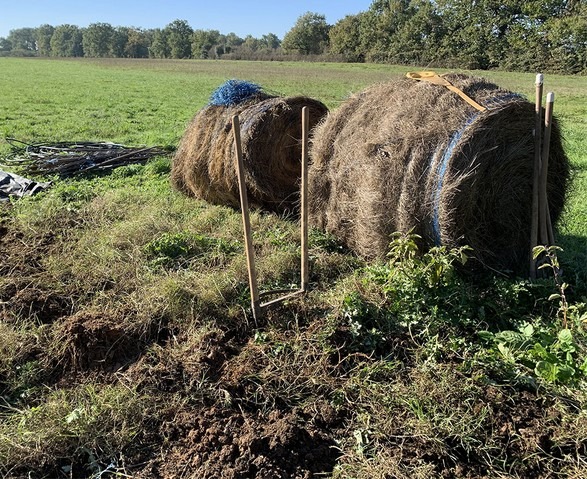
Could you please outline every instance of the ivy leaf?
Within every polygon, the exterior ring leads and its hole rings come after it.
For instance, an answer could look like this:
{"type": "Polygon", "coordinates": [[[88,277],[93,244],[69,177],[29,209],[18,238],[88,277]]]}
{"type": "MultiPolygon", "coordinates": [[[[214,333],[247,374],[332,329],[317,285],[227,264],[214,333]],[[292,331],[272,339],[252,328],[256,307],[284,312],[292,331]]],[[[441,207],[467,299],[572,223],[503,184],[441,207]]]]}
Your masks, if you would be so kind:
{"type": "Polygon", "coordinates": [[[533,355],[537,358],[556,364],[558,360],[556,356],[548,351],[541,343],[535,343],[532,350],[533,355]]]}
{"type": "Polygon", "coordinates": [[[520,330],[523,335],[529,338],[530,337],[532,337],[535,331],[535,330],[532,324],[528,324],[521,328],[520,330]]]}
{"type": "Polygon", "coordinates": [[[495,338],[499,341],[501,341],[515,348],[520,348],[527,342],[527,338],[522,334],[516,331],[506,330],[495,334],[495,338]]]}

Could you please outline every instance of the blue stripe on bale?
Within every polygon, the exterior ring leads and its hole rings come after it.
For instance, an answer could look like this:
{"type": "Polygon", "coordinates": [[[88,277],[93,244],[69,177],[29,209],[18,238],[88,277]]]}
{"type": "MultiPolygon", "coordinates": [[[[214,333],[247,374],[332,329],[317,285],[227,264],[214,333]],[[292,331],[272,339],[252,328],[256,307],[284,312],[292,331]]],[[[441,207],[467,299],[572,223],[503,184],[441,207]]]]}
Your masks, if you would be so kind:
{"type": "MultiPolygon", "coordinates": [[[[439,167],[437,184],[434,193],[433,204],[432,227],[434,239],[436,246],[442,246],[441,236],[440,213],[439,215],[440,206],[440,202],[443,185],[449,160],[460,141],[465,131],[477,118],[483,112],[477,111],[471,115],[459,130],[454,133],[442,157],[439,167]]],[[[522,95],[515,93],[511,93],[487,100],[485,106],[490,110],[507,105],[509,101],[524,99],[522,95]]]]}
{"type": "Polygon", "coordinates": [[[209,104],[217,106],[231,106],[239,104],[261,93],[262,89],[259,85],[247,81],[235,79],[228,80],[215,90],[211,95],[209,104]]]}

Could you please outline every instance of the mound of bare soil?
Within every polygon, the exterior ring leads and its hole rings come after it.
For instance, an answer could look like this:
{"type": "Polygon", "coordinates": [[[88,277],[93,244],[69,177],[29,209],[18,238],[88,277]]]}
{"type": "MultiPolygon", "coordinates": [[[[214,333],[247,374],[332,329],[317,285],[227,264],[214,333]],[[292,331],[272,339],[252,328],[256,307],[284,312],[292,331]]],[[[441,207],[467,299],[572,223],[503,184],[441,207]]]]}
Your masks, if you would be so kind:
{"type": "Polygon", "coordinates": [[[0,319],[9,322],[18,317],[27,317],[42,323],[51,323],[58,318],[70,314],[73,301],[71,297],[60,293],[39,283],[39,279],[43,271],[43,260],[49,256],[56,238],[52,233],[41,235],[32,241],[16,229],[10,229],[8,222],[0,222],[0,276],[3,280],[0,284],[0,319]]]}
{"type": "Polygon", "coordinates": [[[164,425],[161,432],[171,445],[160,458],[153,460],[137,478],[157,477],[168,479],[179,477],[209,479],[222,477],[227,479],[248,478],[262,479],[287,478],[304,479],[313,477],[317,474],[331,472],[339,454],[332,434],[317,427],[302,414],[295,411],[287,413],[275,410],[265,414],[259,412],[254,414],[215,407],[202,411],[183,412],[164,425]]]}
{"type": "Polygon", "coordinates": [[[54,329],[53,334],[55,338],[53,343],[59,345],[59,350],[54,352],[48,360],[66,370],[89,370],[94,369],[117,370],[137,358],[144,347],[140,332],[128,327],[128,323],[123,318],[112,316],[107,313],[101,313],[93,311],[83,311],[62,320],[54,329]]]}

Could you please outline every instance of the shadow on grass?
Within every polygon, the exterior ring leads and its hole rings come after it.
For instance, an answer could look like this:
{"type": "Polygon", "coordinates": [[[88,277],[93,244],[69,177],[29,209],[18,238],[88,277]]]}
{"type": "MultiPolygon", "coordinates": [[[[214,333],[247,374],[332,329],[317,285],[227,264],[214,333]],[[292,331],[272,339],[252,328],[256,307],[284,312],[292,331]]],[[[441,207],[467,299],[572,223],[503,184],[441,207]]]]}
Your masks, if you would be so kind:
{"type": "Polygon", "coordinates": [[[563,234],[557,237],[560,245],[563,250],[560,254],[559,260],[563,269],[563,274],[564,280],[572,287],[571,292],[579,299],[583,296],[587,295],[587,236],[567,235],[563,234]]]}

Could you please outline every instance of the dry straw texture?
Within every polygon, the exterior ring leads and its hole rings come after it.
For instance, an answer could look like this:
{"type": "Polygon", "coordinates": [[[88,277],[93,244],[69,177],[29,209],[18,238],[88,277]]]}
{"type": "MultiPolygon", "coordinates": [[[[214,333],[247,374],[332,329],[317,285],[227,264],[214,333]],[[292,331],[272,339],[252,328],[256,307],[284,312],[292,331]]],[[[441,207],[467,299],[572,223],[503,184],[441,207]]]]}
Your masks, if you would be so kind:
{"type": "Polygon", "coordinates": [[[311,129],[327,114],[327,107],[320,102],[307,97],[271,97],[261,92],[241,103],[229,106],[219,105],[209,105],[196,114],[181,140],[173,161],[171,178],[173,186],[184,193],[215,204],[240,207],[236,168],[236,158],[232,128],[232,116],[239,115],[245,175],[250,206],[280,213],[289,213],[297,211],[299,200],[299,181],[301,174],[301,113],[304,106],[308,106],[311,129]]]}
{"type": "MultiPolygon", "coordinates": [[[[312,164],[309,171],[309,213],[312,224],[334,234],[360,255],[369,258],[385,256],[392,232],[413,232],[421,236],[424,247],[469,245],[473,248],[475,257],[487,266],[520,272],[529,265],[530,226],[534,153],[534,104],[481,78],[449,73],[445,78],[488,109],[481,113],[445,87],[408,79],[375,85],[349,98],[316,129],[311,152],[312,164]]],[[[555,222],[563,207],[569,171],[568,161],[563,150],[559,129],[555,120],[551,140],[548,188],[550,212],[555,222]]]]}

